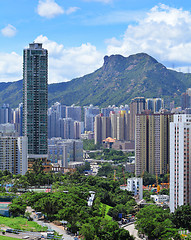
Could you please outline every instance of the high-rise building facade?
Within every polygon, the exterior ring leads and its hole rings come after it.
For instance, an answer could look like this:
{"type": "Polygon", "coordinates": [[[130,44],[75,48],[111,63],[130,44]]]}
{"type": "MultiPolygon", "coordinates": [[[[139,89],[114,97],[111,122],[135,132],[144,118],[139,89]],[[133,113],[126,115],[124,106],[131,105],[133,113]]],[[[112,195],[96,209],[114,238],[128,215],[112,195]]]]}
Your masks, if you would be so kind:
{"type": "Polygon", "coordinates": [[[68,163],[71,162],[82,162],[83,160],[83,142],[80,140],[68,139],[56,138],[52,138],[48,140],[48,153],[49,157],[48,157],[52,163],[59,163],[61,167],[68,167],[68,163]]]}
{"type": "Polygon", "coordinates": [[[110,138],[116,139],[120,141],[129,141],[129,112],[128,114],[125,110],[121,110],[119,113],[111,112],[109,117],[106,117],[102,115],[104,114],[100,114],[95,117],[94,128],[94,134],[95,144],[100,143],[101,143],[108,137],[112,137],[110,138]]]}
{"type": "Polygon", "coordinates": [[[170,125],[170,212],[174,212],[178,206],[189,204],[191,204],[191,114],[174,114],[174,121],[170,125]]]}
{"type": "Polygon", "coordinates": [[[9,104],[3,104],[2,108],[1,106],[0,109],[0,124],[8,123],[12,123],[13,117],[13,111],[9,106],[9,104]]]}
{"type": "Polygon", "coordinates": [[[30,44],[28,49],[24,49],[23,60],[23,136],[28,136],[28,159],[42,159],[47,158],[48,149],[47,138],[47,118],[48,96],[48,51],[42,47],[42,43],[34,43],[30,44]]]}
{"type": "Polygon", "coordinates": [[[103,140],[106,139],[106,138],[111,136],[111,122],[110,117],[105,117],[101,114],[100,114],[95,117],[94,132],[94,140],[95,144],[100,143],[102,144],[103,140]]]}
{"type": "Polygon", "coordinates": [[[27,137],[17,137],[18,133],[15,131],[14,124],[6,123],[8,124],[0,124],[0,170],[2,171],[7,170],[13,174],[20,174],[24,175],[26,173],[28,164],[27,163],[27,137]]]}
{"type": "Polygon", "coordinates": [[[137,97],[133,99],[132,100],[130,106],[130,139],[131,141],[135,141],[135,116],[136,114],[140,114],[144,111],[146,106],[146,102],[144,97],[137,97]]]}
{"type": "Polygon", "coordinates": [[[22,126],[23,110],[23,103],[20,103],[18,108],[15,109],[13,113],[13,122],[15,126],[16,131],[18,132],[19,136],[22,136],[23,132],[22,134],[22,126]]]}
{"type": "Polygon", "coordinates": [[[187,109],[185,108],[190,108],[191,106],[191,88],[188,88],[185,93],[184,92],[181,96],[181,104],[182,110],[187,109]]]}
{"type": "Polygon", "coordinates": [[[135,144],[135,168],[136,176],[140,176],[144,171],[146,171],[152,174],[166,174],[168,166],[170,155],[169,157],[170,151],[170,146],[169,148],[170,141],[169,132],[170,124],[173,120],[173,115],[169,113],[170,114],[151,114],[148,112],[144,112],[146,113],[136,115],[136,128],[135,133],[136,131],[135,144]]]}
{"type": "Polygon", "coordinates": [[[94,106],[92,104],[88,107],[84,107],[84,119],[85,127],[85,131],[92,131],[93,133],[94,129],[94,125],[95,117],[100,113],[100,109],[98,107],[94,106]]]}
{"type": "Polygon", "coordinates": [[[70,118],[76,121],[81,121],[81,108],[82,107],[73,105],[71,106],[66,106],[66,118],[70,118]]]}

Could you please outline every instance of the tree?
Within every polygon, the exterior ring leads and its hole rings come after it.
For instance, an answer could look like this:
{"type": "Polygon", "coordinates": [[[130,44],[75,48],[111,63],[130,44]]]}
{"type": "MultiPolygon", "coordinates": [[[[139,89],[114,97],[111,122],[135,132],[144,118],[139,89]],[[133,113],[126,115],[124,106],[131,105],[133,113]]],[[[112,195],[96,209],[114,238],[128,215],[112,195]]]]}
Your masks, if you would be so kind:
{"type": "Polygon", "coordinates": [[[119,217],[119,213],[123,213],[122,214],[124,218],[127,213],[127,210],[125,206],[126,205],[118,204],[120,205],[116,205],[115,207],[109,209],[108,214],[108,215],[112,217],[116,220],[120,220],[119,217]]]}
{"type": "Polygon", "coordinates": [[[136,216],[137,217],[136,226],[139,232],[143,233],[147,235],[149,239],[169,239],[175,236],[177,240],[178,238],[178,231],[179,230],[175,229],[174,225],[170,219],[170,216],[169,211],[162,209],[162,208],[155,205],[150,205],[152,206],[146,206],[142,209],[140,210],[136,216]],[[164,236],[168,235],[169,238],[165,238],[164,236]]]}
{"type": "Polygon", "coordinates": [[[14,217],[22,215],[24,215],[26,210],[27,205],[25,201],[21,198],[14,198],[11,205],[10,204],[9,210],[10,214],[14,217]]]}
{"type": "Polygon", "coordinates": [[[165,189],[165,188],[161,190],[160,189],[159,195],[169,195],[169,189],[165,189]]]}
{"type": "Polygon", "coordinates": [[[111,164],[109,163],[105,163],[107,164],[103,164],[102,167],[98,170],[98,174],[96,175],[101,176],[107,176],[112,173],[113,173],[113,169],[111,164]]]}
{"type": "Polygon", "coordinates": [[[129,231],[126,230],[122,228],[121,227],[118,231],[118,240],[134,240],[134,237],[129,234],[129,231]]]}
{"type": "Polygon", "coordinates": [[[175,224],[177,228],[184,228],[190,231],[191,231],[191,206],[189,205],[183,205],[179,207],[178,207],[174,213],[172,215],[172,222],[175,224]]]}
{"type": "Polygon", "coordinates": [[[84,223],[86,224],[83,224],[81,230],[80,229],[80,234],[82,234],[84,236],[85,240],[92,240],[96,239],[94,238],[96,233],[95,229],[92,224],[88,223],[84,223]]]}

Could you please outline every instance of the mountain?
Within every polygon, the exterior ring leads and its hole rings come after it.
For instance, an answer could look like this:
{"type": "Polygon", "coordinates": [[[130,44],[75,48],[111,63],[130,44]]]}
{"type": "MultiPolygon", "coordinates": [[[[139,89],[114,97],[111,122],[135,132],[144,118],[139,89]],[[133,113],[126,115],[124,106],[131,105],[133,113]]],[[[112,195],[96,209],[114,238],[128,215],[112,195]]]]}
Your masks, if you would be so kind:
{"type": "MultiPolygon", "coordinates": [[[[130,103],[131,99],[138,96],[143,96],[148,98],[153,97],[162,97],[168,102],[175,99],[178,104],[181,93],[185,92],[188,87],[191,87],[191,74],[186,74],[170,70],[150,56],[144,53],[137,53],[139,54],[132,55],[128,57],[124,57],[120,55],[105,56],[103,66],[94,72],[79,78],[74,79],[68,82],[50,84],[48,88],[49,94],[49,105],[50,105],[57,101],[67,105],[75,104],[80,106],[92,104],[102,106],[126,104],[130,103]]],[[[0,83],[0,106],[3,103],[10,103],[11,107],[16,107],[22,100],[22,81],[18,81],[13,83],[0,83]]]]}

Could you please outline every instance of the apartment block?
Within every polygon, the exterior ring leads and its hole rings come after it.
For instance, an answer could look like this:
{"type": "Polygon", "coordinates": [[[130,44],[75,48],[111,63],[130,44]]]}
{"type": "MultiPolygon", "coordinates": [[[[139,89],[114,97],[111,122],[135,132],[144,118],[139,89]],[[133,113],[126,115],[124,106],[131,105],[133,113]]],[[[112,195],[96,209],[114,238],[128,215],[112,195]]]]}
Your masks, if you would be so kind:
{"type": "Polygon", "coordinates": [[[174,212],[177,207],[182,205],[191,204],[191,114],[174,114],[174,121],[170,125],[170,212],[174,212]]]}
{"type": "Polygon", "coordinates": [[[135,140],[135,158],[136,160],[135,164],[135,168],[136,176],[140,176],[144,171],[146,171],[152,174],[163,174],[167,173],[168,163],[169,165],[170,151],[170,134],[169,136],[170,123],[173,119],[173,115],[169,113],[170,114],[152,114],[145,110],[145,113],[136,115],[136,126],[135,133],[136,131],[135,140]]]}

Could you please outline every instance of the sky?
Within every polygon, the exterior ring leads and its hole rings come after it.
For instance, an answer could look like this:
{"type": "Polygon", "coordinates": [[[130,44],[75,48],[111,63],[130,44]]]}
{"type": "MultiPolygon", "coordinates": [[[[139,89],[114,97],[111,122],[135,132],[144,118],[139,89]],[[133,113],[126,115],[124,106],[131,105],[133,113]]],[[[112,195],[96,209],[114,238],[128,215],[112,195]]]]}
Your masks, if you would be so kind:
{"type": "Polygon", "coordinates": [[[28,44],[34,41],[43,43],[43,47],[49,50],[49,83],[54,83],[68,81],[74,78],[79,77],[92,72],[99,68],[103,65],[103,59],[105,55],[120,54],[126,57],[133,54],[144,52],[150,55],[167,67],[178,71],[187,72],[191,72],[191,0],[164,0],[160,1],[154,0],[48,0],[0,0],[0,82],[10,82],[22,79],[22,59],[23,49],[28,47],[28,44]]]}

